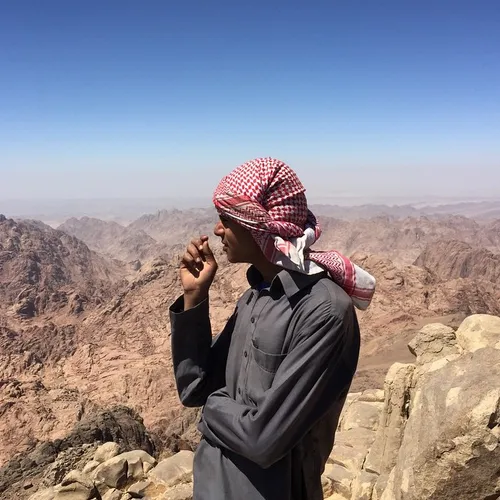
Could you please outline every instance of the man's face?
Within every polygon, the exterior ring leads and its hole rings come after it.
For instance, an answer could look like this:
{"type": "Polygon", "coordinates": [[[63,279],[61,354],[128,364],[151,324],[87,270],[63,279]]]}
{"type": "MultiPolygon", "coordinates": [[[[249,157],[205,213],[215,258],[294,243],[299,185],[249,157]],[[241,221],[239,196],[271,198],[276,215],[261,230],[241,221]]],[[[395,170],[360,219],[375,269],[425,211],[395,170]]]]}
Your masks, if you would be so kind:
{"type": "Polygon", "coordinates": [[[251,234],[251,232],[234,221],[221,216],[219,221],[214,228],[214,234],[220,238],[224,246],[223,250],[227,255],[228,261],[232,263],[251,263],[255,262],[256,257],[261,255],[261,251],[251,234]]]}

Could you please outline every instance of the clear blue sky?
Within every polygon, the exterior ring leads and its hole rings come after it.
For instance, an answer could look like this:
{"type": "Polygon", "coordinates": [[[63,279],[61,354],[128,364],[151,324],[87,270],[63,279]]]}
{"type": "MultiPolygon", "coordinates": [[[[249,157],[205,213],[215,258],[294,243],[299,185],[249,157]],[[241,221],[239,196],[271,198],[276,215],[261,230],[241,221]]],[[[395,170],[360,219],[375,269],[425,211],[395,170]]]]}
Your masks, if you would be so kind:
{"type": "Polygon", "coordinates": [[[199,196],[209,192],[222,174],[251,157],[272,155],[283,159],[298,171],[312,195],[435,194],[448,190],[450,195],[500,196],[500,4],[498,0],[348,1],[261,1],[74,0],[0,1],[0,198],[131,196],[199,196]]]}

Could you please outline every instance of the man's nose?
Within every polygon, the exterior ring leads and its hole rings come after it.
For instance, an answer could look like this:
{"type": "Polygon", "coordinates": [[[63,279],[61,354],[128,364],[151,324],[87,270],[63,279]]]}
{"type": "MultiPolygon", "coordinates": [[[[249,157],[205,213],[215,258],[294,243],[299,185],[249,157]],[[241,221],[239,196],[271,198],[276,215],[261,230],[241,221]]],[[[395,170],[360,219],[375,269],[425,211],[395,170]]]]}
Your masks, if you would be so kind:
{"type": "Polygon", "coordinates": [[[220,237],[224,235],[224,229],[223,225],[220,221],[218,222],[217,222],[214,228],[214,233],[215,235],[220,237]]]}

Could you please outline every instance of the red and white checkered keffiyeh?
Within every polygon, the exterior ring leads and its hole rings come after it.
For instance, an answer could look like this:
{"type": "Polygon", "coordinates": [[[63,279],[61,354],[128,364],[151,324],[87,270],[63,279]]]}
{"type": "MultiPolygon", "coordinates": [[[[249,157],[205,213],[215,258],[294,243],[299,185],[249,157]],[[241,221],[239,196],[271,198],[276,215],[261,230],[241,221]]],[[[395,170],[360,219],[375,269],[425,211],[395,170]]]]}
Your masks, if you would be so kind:
{"type": "Polygon", "coordinates": [[[315,274],[326,270],[332,279],[350,295],[355,306],[365,310],[369,305],[375,290],[375,278],[337,251],[322,252],[310,250],[311,245],[321,236],[320,227],[314,215],[308,209],[304,188],[294,171],[282,161],[271,158],[260,158],[245,163],[223,178],[216,189],[213,199],[216,210],[250,230],[254,238],[270,261],[282,267],[308,274],[315,274]]]}

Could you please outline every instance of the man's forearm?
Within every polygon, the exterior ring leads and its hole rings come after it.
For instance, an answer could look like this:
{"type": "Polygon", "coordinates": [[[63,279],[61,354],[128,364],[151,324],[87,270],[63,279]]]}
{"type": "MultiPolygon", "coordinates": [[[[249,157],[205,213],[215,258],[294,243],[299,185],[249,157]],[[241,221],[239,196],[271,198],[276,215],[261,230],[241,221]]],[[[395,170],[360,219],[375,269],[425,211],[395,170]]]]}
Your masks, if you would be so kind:
{"type": "Polygon", "coordinates": [[[172,325],[171,339],[172,355],[175,379],[180,399],[185,406],[202,406],[208,395],[204,393],[203,388],[206,375],[212,339],[208,305],[207,301],[196,304],[192,302],[185,303],[186,296],[182,296],[170,307],[171,327],[172,325]]]}
{"type": "Polygon", "coordinates": [[[185,406],[194,407],[203,406],[211,393],[225,384],[225,369],[229,344],[233,326],[233,320],[229,321],[222,333],[213,342],[209,314],[208,298],[198,303],[189,302],[189,308],[185,307],[185,296],[179,298],[171,307],[170,312],[172,329],[171,342],[175,378],[180,399],[185,406]]]}

